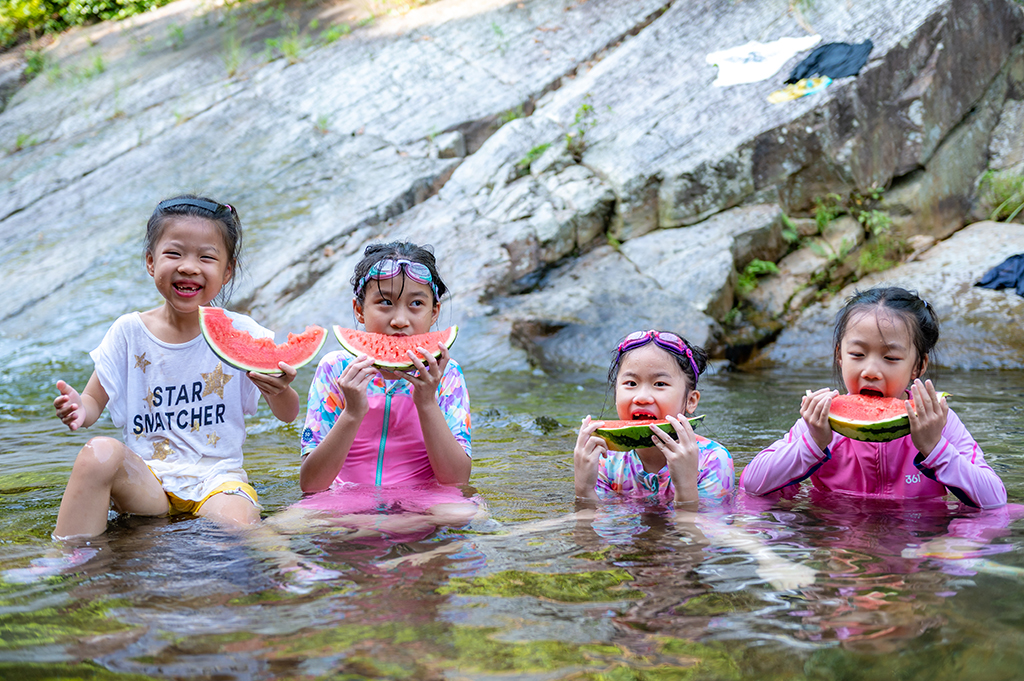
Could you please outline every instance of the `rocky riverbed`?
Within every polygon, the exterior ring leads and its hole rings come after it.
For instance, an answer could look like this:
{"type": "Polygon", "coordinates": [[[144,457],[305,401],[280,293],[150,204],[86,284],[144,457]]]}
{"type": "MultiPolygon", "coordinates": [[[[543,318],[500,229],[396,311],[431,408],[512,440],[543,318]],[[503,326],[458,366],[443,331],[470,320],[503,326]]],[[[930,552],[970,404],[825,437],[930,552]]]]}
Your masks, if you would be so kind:
{"type": "Polygon", "coordinates": [[[0,117],[0,262],[7,273],[8,293],[0,302],[0,342],[6,367],[28,366],[42,357],[79,360],[118,314],[157,302],[139,253],[143,226],[157,200],[182,191],[198,190],[239,206],[246,229],[248,267],[232,302],[275,329],[297,329],[309,323],[352,325],[349,277],[365,243],[402,238],[433,244],[451,290],[441,321],[462,326],[457,355],[468,367],[505,369],[602,366],[615,339],[636,327],[674,328],[723,357],[820,364],[821,334],[849,282],[901,281],[922,289],[940,309],[947,349],[939,359],[960,366],[1024,367],[1020,301],[1013,292],[970,289],[983,270],[1024,247],[1018,226],[989,222],[961,229],[995,211],[1023,172],[1024,14],[1014,0],[936,0],[856,2],[579,0],[563,1],[446,0],[375,18],[346,1],[326,5],[220,4],[181,0],[131,20],[73,31],[47,47],[31,81],[5,62],[20,79],[0,117]],[[776,105],[766,101],[806,52],[792,57],[772,79],[720,88],[707,54],[744,43],[810,35],[827,42],[874,42],[870,58],[858,76],[838,79],[821,93],[776,105]]]}

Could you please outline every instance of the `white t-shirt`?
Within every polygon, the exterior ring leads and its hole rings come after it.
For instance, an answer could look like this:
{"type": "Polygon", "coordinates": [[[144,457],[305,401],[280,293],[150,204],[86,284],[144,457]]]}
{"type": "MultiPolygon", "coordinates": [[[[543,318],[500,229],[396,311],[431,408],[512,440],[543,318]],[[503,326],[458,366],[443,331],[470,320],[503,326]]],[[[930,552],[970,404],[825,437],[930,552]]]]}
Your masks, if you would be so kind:
{"type": "MultiPolygon", "coordinates": [[[[219,485],[231,481],[248,482],[244,471],[242,446],[246,438],[244,415],[256,413],[260,392],[243,372],[226,364],[212,352],[201,334],[187,343],[173,344],[160,341],[147,329],[138,311],[117,319],[96,349],[91,352],[98,378],[109,398],[107,406],[114,424],[122,428],[125,445],[143,459],[161,482],[164,490],[182,499],[200,501],[219,485]]],[[[245,315],[230,313],[235,327],[249,332],[255,337],[273,337],[273,333],[257,324],[245,315]]]]}

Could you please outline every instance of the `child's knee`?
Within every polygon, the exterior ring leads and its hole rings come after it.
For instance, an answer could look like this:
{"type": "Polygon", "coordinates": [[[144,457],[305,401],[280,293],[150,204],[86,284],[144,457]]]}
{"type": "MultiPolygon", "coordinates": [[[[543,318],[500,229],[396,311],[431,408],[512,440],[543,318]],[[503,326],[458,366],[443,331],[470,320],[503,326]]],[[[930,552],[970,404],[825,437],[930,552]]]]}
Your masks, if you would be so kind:
{"type": "Polygon", "coordinates": [[[120,441],[109,437],[94,437],[84,445],[77,456],[73,466],[73,474],[112,479],[123,466],[125,446],[120,441]]]}

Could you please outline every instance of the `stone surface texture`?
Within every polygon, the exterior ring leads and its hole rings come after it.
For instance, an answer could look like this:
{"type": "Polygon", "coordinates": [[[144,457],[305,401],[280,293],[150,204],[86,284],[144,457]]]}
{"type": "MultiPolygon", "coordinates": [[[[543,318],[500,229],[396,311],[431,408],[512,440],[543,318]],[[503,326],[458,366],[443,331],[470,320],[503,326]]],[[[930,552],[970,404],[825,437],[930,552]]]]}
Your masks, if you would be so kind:
{"type": "MultiPolygon", "coordinates": [[[[183,0],[121,24],[104,24],[68,33],[46,50],[52,68],[9,96],[0,124],[0,261],[11,284],[0,304],[0,343],[7,367],[28,366],[42,358],[81,360],[117,315],[160,302],[142,266],[141,242],[145,221],[158,200],[193,189],[238,206],[245,227],[246,259],[230,304],[283,333],[312,323],[352,325],[350,273],[367,243],[402,238],[433,245],[452,295],[443,305],[442,321],[462,326],[456,358],[480,369],[600,367],[618,336],[637,328],[672,328],[719,353],[737,276],[753,258],[778,261],[789,248],[781,236],[783,214],[807,216],[817,196],[893,186],[886,199],[907,230],[944,238],[964,225],[992,148],[1009,164],[1018,152],[1010,132],[1023,94],[1022,9],[1011,0],[918,0],[914,2],[793,3],[788,0],[587,0],[442,0],[399,16],[381,17],[330,44],[311,41],[296,58],[271,57],[264,46],[275,27],[239,28],[230,9],[198,0],[183,0]],[[765,100],[803,55],[797,55],[772,79],[723,89],[710,85],[718,73],[703,58],[715,49],[814,32],[827,41],[875,42],[871,58],[858,77],[840,79],[820,94],[775,106],[765,100]],[[170,25],[184,26],[185,44],[171,45],[170,25]]],[[[791,291],[777,294],[773,310],[794,297],[791,291]]]]}

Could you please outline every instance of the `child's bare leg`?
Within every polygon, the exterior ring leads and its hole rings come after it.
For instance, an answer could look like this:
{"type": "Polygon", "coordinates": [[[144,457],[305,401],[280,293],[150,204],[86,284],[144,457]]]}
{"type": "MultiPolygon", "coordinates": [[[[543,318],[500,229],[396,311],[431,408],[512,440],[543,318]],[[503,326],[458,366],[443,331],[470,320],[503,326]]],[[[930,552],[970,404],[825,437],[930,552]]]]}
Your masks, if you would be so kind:
{"type": "Polygon", "coordinates": [[[158,481],[141,458],[116,439],[98,436],[90,440],[79,452],[62,499],[54,534],[57,539],[98,536],[106,530],[108,512],[112,499],[118,511],[157,516],[168,513],[169,505],[167,497],[158,481]]]}
{"type": "Polygon", "coordinates": [[[239,527],[255,525],[260,522],[260,512],[247,495],[220,492],[208,498],[196,512],[198,516],[208,518],[222,525],[230,527],[239,527]]]}

